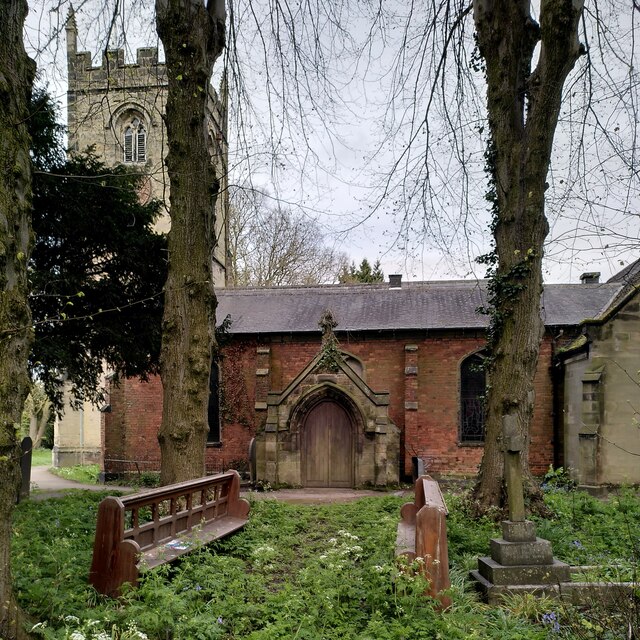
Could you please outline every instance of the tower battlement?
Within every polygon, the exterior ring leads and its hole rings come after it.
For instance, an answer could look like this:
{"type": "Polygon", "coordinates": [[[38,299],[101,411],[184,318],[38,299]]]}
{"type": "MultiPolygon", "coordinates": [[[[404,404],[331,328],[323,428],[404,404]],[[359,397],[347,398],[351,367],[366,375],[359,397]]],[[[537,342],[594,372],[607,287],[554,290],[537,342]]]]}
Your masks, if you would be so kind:
{"type": "MultiPolygon", "coordinates": [[[[120,69],[129,69],[135,73],[135,69],[142,68],[156,67],[164,71],[166,64],[158,62],[158,51],[157,47],[143,47],[136,50],[136,63],[125,63],[125,53],[124,49],[116,49],[108,50],[102,57],[101,66],[92,66],[92,53],[88,51],[80,52],[75,53],[75,63],[72,58],[69,63],[75,67],[76,77],[84,73],[95,71],[105,71],[113,73],[120,69]]],[[[69,52],[72,56],[74,52],[69,52]]]]}
{"type": "Polygon", "coordinates": [[[141,85],[166,85],[166,65],[162,62],[158,62],[158,51],[156,47],[147,47],[137,49],[136,63],[126,63],[123,49],[108,50],[102,57],[101,64],[97,66],[92,66],[92,52],[68,52],[68,66],[69,90],[78,90],[95,89],[105,87],[107,82],[113,88],[126,86],[133,87],[141,85]]]}

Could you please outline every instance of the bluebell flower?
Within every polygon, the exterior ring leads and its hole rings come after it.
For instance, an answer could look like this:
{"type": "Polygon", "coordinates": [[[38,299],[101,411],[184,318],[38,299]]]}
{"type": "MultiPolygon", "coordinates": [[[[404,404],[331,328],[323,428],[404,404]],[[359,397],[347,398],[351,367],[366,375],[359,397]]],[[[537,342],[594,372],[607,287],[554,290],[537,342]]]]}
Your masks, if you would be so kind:
{"type": "Polygon", "coordinates": [[[550,612],[542,615],[542,624],[551,626],[553,632],[556,633],[560,631],[560,625],[557,616],[555,612],[550,612]]]}

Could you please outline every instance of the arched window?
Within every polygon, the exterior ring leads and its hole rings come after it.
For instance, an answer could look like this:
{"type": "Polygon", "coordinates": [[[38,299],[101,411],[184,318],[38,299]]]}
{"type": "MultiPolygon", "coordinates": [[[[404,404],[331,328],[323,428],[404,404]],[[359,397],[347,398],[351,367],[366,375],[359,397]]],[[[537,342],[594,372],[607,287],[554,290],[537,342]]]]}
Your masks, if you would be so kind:
{"type": "Polygon", "coordinates": [[[484,365],[484,354],[476,353],[469,356],[462,361],[460,368],[460,443],[484,443],[485,421],[485,412],[484,399],[486,387],[486,375],[484,365]]]}
{"type": "Polygon", "coordinates": [[[146,150],[146,131],[144,125],[137,116],[130,123],[125,126],[124,131],[124,138],[123,142],[124,158],[124,163],[141,163],[146,162],[147,157],[146,150]]]}

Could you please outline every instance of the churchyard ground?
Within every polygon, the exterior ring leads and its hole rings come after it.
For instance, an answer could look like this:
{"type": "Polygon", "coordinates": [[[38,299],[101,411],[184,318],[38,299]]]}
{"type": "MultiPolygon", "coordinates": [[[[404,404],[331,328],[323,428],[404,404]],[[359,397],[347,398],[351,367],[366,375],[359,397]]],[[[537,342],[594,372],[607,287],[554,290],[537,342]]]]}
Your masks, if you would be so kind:
{"type": "MultiPolygon", "coordinates": [[[[105,494],[74,492],[63,498],[23,502],[16,510],[12,553],[16,593],[32,620],[34,636],[53,639],[124,640],[146,637],[159,640],[255,639],[374,640],[421,638],[465,639],[472,638],[539,640],[550,638],[624,638],[630,624],[638,631],[637,597],[628,609],[605,612],[594,603],[581,609],[564,606],[548,598],[510,596],[501,608],[481,604],[467,575],[479,556],[488,554],[489,539],[498,535],[499,525],[488,519],[469,518],[462,495],[446,495],[449,508],[448,531],[453,607],[442,614],[422,594],[426,585],[413,566],[399,566],[393,557],[396,530],[402,498],[385,494],[344,504],[320,505],[289,504],[268,499],[253,500],[249,523],[243,531],[185,556],[179,563],[147,572],[137,590],[127,590],[120,601],[102,597],[87,585],[98,502],[105,494]]],[[[603,501],[575,491],[556,490],[545,495],[553,516],[537,522],[538,534],[552,541],[555,556],[574,565],[598,565],[604,568],[604,580],[628,580],[636,577],[640,526],[640,501],[632,491],[623,491],[603,501]]]]}

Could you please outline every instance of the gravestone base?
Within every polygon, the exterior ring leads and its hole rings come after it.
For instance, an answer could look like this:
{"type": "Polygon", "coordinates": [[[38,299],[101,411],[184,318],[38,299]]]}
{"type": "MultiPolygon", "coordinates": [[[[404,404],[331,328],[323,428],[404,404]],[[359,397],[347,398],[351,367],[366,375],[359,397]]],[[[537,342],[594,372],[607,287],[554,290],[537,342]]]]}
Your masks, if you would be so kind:
{"type": "Polygon", "coordinates": [[[502,526],[503,538],[490,540],[491,556],[478,558],[478,570],[469,572],[489,604],[499,603],[502,595],[508,593],[533,593],[540,594],[557,592],[559,585],[570,581],[570,566],[553,558],[550,542],[536,536],[534,523],[529,521],[519,522],[503,521],[502,526]]]}

